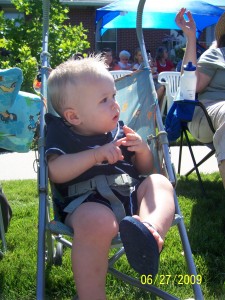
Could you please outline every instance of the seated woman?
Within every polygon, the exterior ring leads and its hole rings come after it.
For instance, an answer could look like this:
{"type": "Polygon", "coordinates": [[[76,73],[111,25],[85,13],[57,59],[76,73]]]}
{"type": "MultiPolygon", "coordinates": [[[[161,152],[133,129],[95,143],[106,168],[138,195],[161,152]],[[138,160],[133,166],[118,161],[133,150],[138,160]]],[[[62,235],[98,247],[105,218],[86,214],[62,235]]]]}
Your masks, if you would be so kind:
{"type": "Polygon", "coordinates": [[[158,72],[159,73],[166,71],[174,71],[175,69],[173,63],[168,58],[168,52],[166,48],[162,46],[158,48],[156,52],[156,64],[158,72]]]}
{"type": "Polygon", "coordinates": [[[131,70],[132,65],[129,62],[131,55],[128,51],[124,50],[122,50],[119,54],[119,59],[120,59],[118,63],[114,68],[114,70],[131,70]]]}
{"type": "Polygon", "coordinates": [[[143,59],[142,54],[140,48],[136,48],[135,52],[134,53],[134,63],[132,67],[132,71],[136,71],[142,69],[143,67],[143,59]]]}
{"type": "Polygon", "coordinates": [[[108,66],[108,70],[110,71],[115,70],[116,66],[115,60],[113,58],[113,52],[111,48],[104,48],[102,51],[102,56],[104,57],[105,61],[105,62],[108,66]]]}
{"type": "Polygon", "coordinates": [[[196,92],[198,93],[198,99],[204,104],[213,124],[215,131],[214,135],[210,129],[203,111],[198,107],[196,107],[192,121],[189,125],[189,129],[191,133],[195,138],[203,143],[209,143],[213,141],[217,157],[220,174],[225,188],[225,80],[225,28],[224,24],[225,20],[225,12],[220,18],[215,28],[215,33],[216,43],[203,53],[197,63],[196,54],[196,26],[191,13],[184,8],[182,8],[177,15],[175,20],[177,25],[182,29],[187,38],[187,42],[186,49],[183,60],[183,64],[186,64],[190,61],[197,66],[196,72],[197,80],[196,92]],[[188,20],[184,19],[184,14],[187,14],[188,20]]]}

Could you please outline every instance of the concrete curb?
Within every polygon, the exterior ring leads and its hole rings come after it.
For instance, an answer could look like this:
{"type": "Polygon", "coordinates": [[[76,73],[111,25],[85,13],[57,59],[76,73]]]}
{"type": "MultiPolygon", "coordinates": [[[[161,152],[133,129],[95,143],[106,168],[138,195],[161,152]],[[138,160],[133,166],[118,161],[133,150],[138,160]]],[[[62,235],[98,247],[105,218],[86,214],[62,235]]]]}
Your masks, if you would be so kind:
{"type": "MultiPolygon", "coordinates": [[[[183,175],[189,171],[193,166],[193,164],[191,156],[189,150],[187,146],[184,146],[182,150],[181,171],[181,175],[183,175]]],[[[218,170],[218,166],[216,158],[214,154],[213,156],[209,158],[206,162],[199,167],[199,171],[202,173],[210,173],[217,172],[218,170]]],[[[199,162],[207,153],[211,151],[207,146],[194,146],[192,147],[196,162],[199,162]]],[[[174,164],[176,172],[178,169],[179,149],[179,147],[175,146],[170,148],[171,154],[171,160],[174,164]]]]}
{"type": "MultiPolygon", "coordinates": [[[[27,153],[12,153],[0,154],[0,181],[6,180],[31,179],[37,179],[37,175],[33,167],[35,159],[35,152],[31,151],[27,153]]],[[[183,147],[182,160],[181,171],[181,175],[185,174],[193,165],[190,154],[187,146],[183,147]]],[[[218,171],[217,161],[214,155],[199,168],[200,172],[205,173],[210,173],[218,171]]],[[[209,148],[205,146],[193,146],[193,150],[197,161],[199,160],[209,152],[209,148]]],[[[171,160],[174,164],[176,171],[178,166],[179,147],[174,146],[170,148],[171,154],[171,160]]]]}

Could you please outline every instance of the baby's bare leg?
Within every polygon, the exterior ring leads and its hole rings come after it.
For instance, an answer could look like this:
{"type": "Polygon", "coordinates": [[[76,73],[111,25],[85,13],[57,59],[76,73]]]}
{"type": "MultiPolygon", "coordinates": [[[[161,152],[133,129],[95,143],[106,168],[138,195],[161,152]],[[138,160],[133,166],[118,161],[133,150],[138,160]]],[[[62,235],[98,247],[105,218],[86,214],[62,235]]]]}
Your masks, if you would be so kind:
{"type": "Polygon", "coordinates": [[[174,207],[173,188],[171,184],[166,177],[158,174],[153,174],[145,179],[140,185],[137,192],[138,204],[139,209],[138,213],[141,222],[148,222],[143,224],[149,228],[150,232],[151,231],[157,242],[160,250],[161,250],[164,238],[172,223],[174,216],[174,207]],[[150,227],[147,223],[151,224],[154,228],[150,227]],[[154,227],[156,230],[155,232],[154,227]]]}
{"type": "Polygon", "coordinates": [[[84,203],[78,208],[66,219],[66,223],[73,228],[75,233],[72,250],[72,265],[77,291],[79,296],[79,300],[105,300],[106,298],[105,289],[106,277],[108,265],[108,255],[112,239],[118,232],[118,225],[115,217],[112,211],[106,206],[96,203],[84,203]]]}

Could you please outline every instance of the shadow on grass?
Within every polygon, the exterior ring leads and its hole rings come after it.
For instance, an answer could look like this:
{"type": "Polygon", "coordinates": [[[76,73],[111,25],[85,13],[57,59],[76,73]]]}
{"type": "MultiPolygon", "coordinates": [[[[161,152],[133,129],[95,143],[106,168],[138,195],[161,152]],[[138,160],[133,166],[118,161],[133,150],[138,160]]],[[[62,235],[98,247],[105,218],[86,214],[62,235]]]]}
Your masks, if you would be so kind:
{"type": "MultiPolygon", "coordinates": [[[[3,271],[1,271],[0,274],[0,299],[3,299],[4,295],[4,289],[5,275],[3,271]]],[[[0,262],[1,264],[1,260],[0,262]]]]}
{"type": "Polygon", "coordinates": [[[192,201],[192,208],[190,214],[190,224],[188,228],[188,234],[193,254],[194,254],[197,259],[197,266],[198,272],[204,274],[203,280],[205,283],[211,295],[214,295],[215,299],[225,299],[225,290],[224,286],[225,276],[225,193],[219,173],[218,172],[208,175],[203,174],[202,178],[206,194],[205,198],[202,194],[196,175],[191,176],[187,180],[185,177],[181,177],[178,182],[177,189],[177,195],[184,201],[192,201]]]}

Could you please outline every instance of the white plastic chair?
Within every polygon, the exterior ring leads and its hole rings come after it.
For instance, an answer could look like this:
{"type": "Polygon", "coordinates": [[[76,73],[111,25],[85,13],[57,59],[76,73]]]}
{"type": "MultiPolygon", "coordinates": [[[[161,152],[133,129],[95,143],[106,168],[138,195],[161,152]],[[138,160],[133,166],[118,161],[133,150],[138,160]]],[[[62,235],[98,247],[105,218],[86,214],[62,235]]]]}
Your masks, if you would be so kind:
{"type": "Polygon", "coordinates": [[[114,79],[114,80],[120,78],[129,74],[133,73],[133,71],[129,70],[116,70],[114,71],[110,71],[110,72],[112,75],[114,79]]]}
{"type": "Polygon", "coordinates": [[[160,84],[165,86],[166,90],[166,94],[163,100],[162,106],[161,109],[161,114],[163,115],[167,103],[167,114],[172,104],[177,91],[180,84],[180,78],[181,74],[180,72],[172,71],[166,71],[168,72],[163,72],[159,73],[158,77],[158,81],[160,84]]]}

